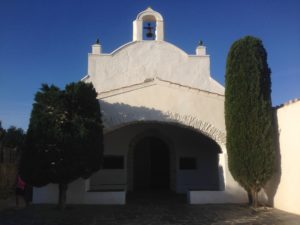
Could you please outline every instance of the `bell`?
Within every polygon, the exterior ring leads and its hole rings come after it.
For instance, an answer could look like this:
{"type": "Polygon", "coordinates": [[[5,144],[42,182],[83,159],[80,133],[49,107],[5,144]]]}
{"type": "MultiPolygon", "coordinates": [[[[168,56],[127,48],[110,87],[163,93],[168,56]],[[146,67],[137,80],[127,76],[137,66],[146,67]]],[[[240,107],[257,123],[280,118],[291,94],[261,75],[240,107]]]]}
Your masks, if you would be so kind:
{"type": "Polygon", "coordinates": [[[146,35],[147,38],[153,38],[154,37],[154,33],[153,35],[152,30],[155,28],[151,27],[151,25],[149,22],[147,27],[145,27],[143,28],[147,30],[146,35]]]}
{"type": "Polygon", "coordinates": [[[146,34],[147,38],[152,38],[153,37],[153,33],[150,31],[149,30],[146,34]]]}

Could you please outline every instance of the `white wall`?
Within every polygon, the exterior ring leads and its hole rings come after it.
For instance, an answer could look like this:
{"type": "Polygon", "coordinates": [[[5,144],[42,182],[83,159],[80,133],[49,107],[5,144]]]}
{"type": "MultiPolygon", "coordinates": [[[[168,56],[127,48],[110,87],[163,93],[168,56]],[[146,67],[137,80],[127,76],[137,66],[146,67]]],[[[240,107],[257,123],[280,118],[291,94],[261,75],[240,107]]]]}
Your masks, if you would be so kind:
{"type": "Polygon", "coordinates": [[[274,199],[274,207],[293,213],[300,214],[300,156],[300,100],[283,106],[277,109],[278,128],[279,134],[280,156],[279,163],[281,163],[281,166],[277,172],[280,176],[279,177],[280,182],[274,199]]]}
{"type": "Polygon", "coordinates": [[[146,79],[158,77],[176,83],[216,93],[223,94],[224,88],[210,77],[210,60],[208,55],[200,56],[195,55],[191,56],[187,55],[184,51],[175,46],[170,43],[163,41],[138,41],[134,42],[131,42],[122,46],[111,54],[103,54],[99,55],[90,53],[88,63],[88,72],[89,78],[87,81],[92,82],[99,93],[135,84],[144,82],[146,79]]]}
{"type": "MultiPolygon", "coordinates": [[[[125,204],[126,192],[124,191],[96,192],[87,192],[86,189],[87,184],[85,180],[81,179],[77,179],[77,180],[71,183],[68,188],[67,195],[67,204],[125,204]]],[[[58,184],[50,184],[40,188],[33,188],[33,203],[37,204],[46,203],[56,204],[58,201],[58,184]]]]}
{"type": "MultiPolygon", "coordinates": [[[[176,85],[158,81],[148,86],[137,87],[136,89],[126,90],[119,93],[112,92],[110,95],[100,95],[100,105],[103,112],[104,121],[107,128],[116,124],[134,122],[143,120],[148,121],[169,121],[172,119],[172,115],[181,115],[185,116],[189,115],[194,118],[209,123],[225,134],[224,105],[224,96],[218,95],[196,90],[192,90],[188,88],[176,85]]],[[[188,123],[193,121],[182,121],[188,123]]]]}

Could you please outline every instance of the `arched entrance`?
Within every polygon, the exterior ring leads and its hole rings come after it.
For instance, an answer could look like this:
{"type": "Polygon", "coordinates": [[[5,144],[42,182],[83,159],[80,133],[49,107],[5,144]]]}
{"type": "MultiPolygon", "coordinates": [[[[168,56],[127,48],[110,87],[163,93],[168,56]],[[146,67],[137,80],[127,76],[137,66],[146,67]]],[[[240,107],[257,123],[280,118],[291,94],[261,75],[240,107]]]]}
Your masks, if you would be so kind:
{"type": "Polygon", "coordinates": [[[134,191],[139,190],[170,190],[170,151],[167,144],[164,141],[157,137],[149,137],[145,137],[138,141],[135,146],[133,151],[133,187],[134,191]]]}

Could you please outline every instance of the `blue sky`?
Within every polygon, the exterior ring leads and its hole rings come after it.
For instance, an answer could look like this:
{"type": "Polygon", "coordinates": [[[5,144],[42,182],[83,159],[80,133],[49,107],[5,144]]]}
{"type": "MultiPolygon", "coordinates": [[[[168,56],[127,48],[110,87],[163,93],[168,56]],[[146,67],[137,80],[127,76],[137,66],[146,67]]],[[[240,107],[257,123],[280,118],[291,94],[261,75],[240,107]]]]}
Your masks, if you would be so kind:
{"type": "Polygon", "coordinates": [[[224,78],[226,58],[231,45],[234,41],[246,35],[251,35],[261,38],[268,53],[268,62],[272,72],[272,95],[273,105],[277,105],[292,99],[300,97],[300,0],[194,0],[59,0],[0,0],[0,119],[5,129],[11,125],[27,129],[34,96],[43,83],[54,84],[61,87],[70,82],[80,80],[87,72],[87,54],[91,51],[90,46],[99,37],[103,47],[103,51],[107,53],[132,40],[132,22],[138,13],[150,6],[163,15],[165,23],[165,40],[174,44],[181,48],[189,54],[193,54],[199,39],[203,40],[211,59],[211,73],[213,78],[224,85],[224,78]]]}

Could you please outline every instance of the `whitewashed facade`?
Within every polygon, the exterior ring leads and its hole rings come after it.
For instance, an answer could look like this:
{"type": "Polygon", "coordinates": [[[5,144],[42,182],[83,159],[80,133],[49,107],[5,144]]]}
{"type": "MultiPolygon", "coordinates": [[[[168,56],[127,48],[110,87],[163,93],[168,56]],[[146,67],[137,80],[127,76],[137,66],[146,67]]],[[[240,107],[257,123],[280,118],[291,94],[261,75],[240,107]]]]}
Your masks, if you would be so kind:
{"type": "MultiPolygon", "coordinates": [[[[189,55],[179,48],[164,40],[164,21],[162,15],[148,7],[145,11],[141,12],[133,22],[133,38],[131,42],[124,45],[109,54],[103,53],[100,43],[92,45],[92,52],[88,57],[88,74],[81,80],[92,83],[97,91],[103,115],[105,129],[104,140],[104,168],[93,175],[87,180],[77,180],[70,185],[68,193],[68,203],[98,204],[125,204],[127,192],[166,190],[178,193],[185,193],[190,204],[209,203],[238,203],[247,202],[247,196],[245,192],[232,178],[228,169],[225,142],[224,99],[224,87],[212,78],[210,72],[210,58],[206,51],[205,46],[201,45],[196,47],[195,55],[189,55]],[[147,33],[150,26],[153,33],[153,39],[147,39],[147,33]]],[[[34,203],[55,203],[57,198],[57,188],[54,184],[34,190],[34,203]]]]}

